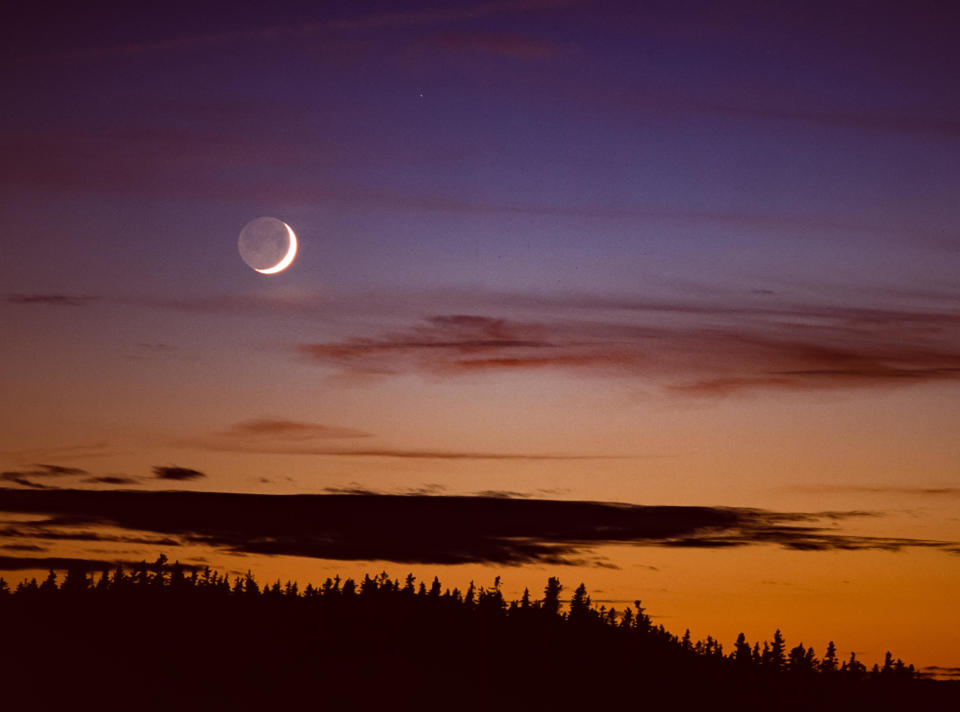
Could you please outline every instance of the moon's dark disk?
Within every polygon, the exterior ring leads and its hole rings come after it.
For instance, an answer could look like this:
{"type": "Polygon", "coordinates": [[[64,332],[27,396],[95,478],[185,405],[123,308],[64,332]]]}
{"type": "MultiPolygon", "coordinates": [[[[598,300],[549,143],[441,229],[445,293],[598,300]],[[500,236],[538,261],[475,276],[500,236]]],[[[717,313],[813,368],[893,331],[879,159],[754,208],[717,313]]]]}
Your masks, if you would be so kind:
{"type": "Polygon", "coordinates": [[[271,217],[260,217],[250,222],[242,229],[238,241],[238,248],[242,258],[251,268],[265,274],[272,274],[280,271],[288,266],[296,252],[296,239],[293,232],[285,222],[271,217]]]}

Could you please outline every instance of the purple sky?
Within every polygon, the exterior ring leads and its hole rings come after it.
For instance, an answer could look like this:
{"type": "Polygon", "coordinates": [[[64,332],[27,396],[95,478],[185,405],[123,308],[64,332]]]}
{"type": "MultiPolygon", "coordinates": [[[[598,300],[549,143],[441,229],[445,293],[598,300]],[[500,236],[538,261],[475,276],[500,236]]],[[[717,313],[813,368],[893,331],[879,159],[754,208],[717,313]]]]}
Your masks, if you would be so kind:
{"type": "Polygon", "coordinates": [[[873,3],[734,6],[612,3],[492,2],[444,4],[440,10],[409,4],[326,3],[308,14],[299,7],[192,11],[161,6],[150,11],[42,13],[11,27],[5,82],[12,100],[2,119],[6,195],[5,231],[31,237],[12,241],[6,256],[20,268],[6,279],[10,291],[185,293],[197,288],[242,291],[245,272],[218,267],[226,247],[249,217],[281,214],[306,242],[298,281],[339,287],[475,285],[503,289],[632,291],[638,280],[706,282],[733,288],[776,287],[771,282],[952,288],[960,141],[960,59],[950,22],[932,10],[879,8],[873,3]]]}
{"type": "MultiPolygon", "coordinates": [[[[947,2],[650,3],[477,0],[473,2],[171,3],[21,8],[0,27],[3,108],[0,112],[0,324],[0,473],[9,485],[167,488],[166,467],[197,471],[177,488],[266,494],[364,489],[459,494],[494,492],[643,504],[766,508],[774,512],[842,513],[830,535],[910,541],[899,554],[871,545],[855,552],[655,552],[606,552],[619,568],[585,569],[581,575],[630,600],[637,587],[657,592],[667,613],[727,636],[727,594],[745,625],[767,635],[784,620],[812,642],[850,621],[849,642],[887,640],[923,664],[957,664],[956,572],[960,401],[960,12],[947,2]],[[290,269],[268,278],[246,267],[236,249],[242,226],[261,215],[285,220],[299,236],[299,254],[290,269]],[[775,580],[811,593],[792,599],[763,586],[775,580]],[[724,594],[704,602],[702,579],[724,594]],[[645,579],[667,569],[671,584],[645,579]]],[[[243,564],[313,575],[320,564],[264,559],[243,564]]],[[[52,547],[50,556],[85,556],[90,551],[52,547]]],[[[180,551],[217,562],[224,552],[180,551]]]]}

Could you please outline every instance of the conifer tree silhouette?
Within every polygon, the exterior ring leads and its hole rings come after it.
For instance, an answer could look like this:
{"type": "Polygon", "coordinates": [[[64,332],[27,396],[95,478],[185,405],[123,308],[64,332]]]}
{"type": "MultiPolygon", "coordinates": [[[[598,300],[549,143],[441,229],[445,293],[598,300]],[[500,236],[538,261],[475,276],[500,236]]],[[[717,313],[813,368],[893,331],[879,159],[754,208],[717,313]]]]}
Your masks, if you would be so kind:
{"type": "Polygon", "coordinates": [[[745,634],[740,632],[735,643],[733,655],[735,661],[741,665],[753,664],[753,658],[749,644],[746,641],[745,634]]]}
{"type": "Polygon", "coordinates": [[[581,582],[575,591],[569,605],[568,617],[571,622],[583,622],[590,618],[590,610],[591,602],[586,590],[585,584],[581,582]]]}
{"type": "MultiPolygon", "coordinates": [[[[174,676],[186,698],[196,690],[184,688],[181,658],[204,670],[190,647],[182,644],[194,632],[223,643],[209,662],[222,677],[264,675],[267,687],[296,678],[296,685],[313,686],[313,678],[293,674],[304,665],[327,682],[342,678],[357,686],[369,672],[402,686],[422,663],[439,672],[435,684],[455,687],[476,673],[494,689],[501,685],[528,686],[532,701],[558,679],[586,694],[602,696],[619,675],[639,675],[644,690],[665,689],[707,681],[699,710],[709,706],[708,689],[719,699],[746,689],[778,699],[797,699],[796,709],[823,709],[809,701],[831,698],[859,701],[850,709],[887,707],[859,700],[904,699],[938,689],[918,685],[916,670],[889,652],[870,674],[853,652],[838,670],[837,647],[831,640],[822,661],[801,643],[788,650],[779,628],[770,642],[749,644],[742,632],[726,657],[721,642],[710,636],[692,643],[689,628],[681,638],[652,623],[638,599],[622,613],[592,603],[583,582],[572,592],[567,615],[560,615],[562,585],[557,577],[548,578],[541,601],[534,601],[526,588],[520,601],[505,602],[499,575],[490,587],[470,585],[467,595],[444,590],[436,576],[429,589],[410,574],[402,581],[385,573],[363,576],[359,589],[353,579],[327,578],[319,588],[310,583],[302,591],[295,581],[259,585],[252,572],[232,578],[206,568],[188,567],[161,557],[151,564],[136,564],[130,576],[120,567],[105,570],[96,581],[84,568],[68,569],[61,586],[53,570],[42,583],[22,581],[14,591],[0,578],[0,627],[18,626],[36,636],[36,625],[44,626],[50,641],[60,641],[60,628],[73,630],[59,644],[79,666],[74,642],[83,639],[97,665],[114,665],[126,670],[126,658],[152,660],[161,676],[174,676]],[[109,645],[110,637],[90,633],[142,617],[145,611],[162,624],[163,635],[128,635],[123,646],[109,645]],[[250,656],[249,649],[271,650],[270,656],[250,656]]],[[[546,699],[546,708],[565,709],[563,696],[546,699]]]]}
{"type": "Polygon", "coordinates": [[[553,616],[558,615],[560,610],[560,594],[564,588],[557,577],[550,577],[544,590],[544,597],[540,607],[545,614],[553,616]]]}
{"type": "Polygon", "coordinates": [[[820,671],[829,674],[835,672],[837,669],[837,653],[835,643],[831,640],[828,644],[825,655],[820,664],[820,671]]]}
{"type": "Polygon", "coordinates": [[[772,669],[776,670],[780,670],[784,669],[786,662],[786,643],[779,628],[775,631],[769,654],[769,664],[772,669]]]}

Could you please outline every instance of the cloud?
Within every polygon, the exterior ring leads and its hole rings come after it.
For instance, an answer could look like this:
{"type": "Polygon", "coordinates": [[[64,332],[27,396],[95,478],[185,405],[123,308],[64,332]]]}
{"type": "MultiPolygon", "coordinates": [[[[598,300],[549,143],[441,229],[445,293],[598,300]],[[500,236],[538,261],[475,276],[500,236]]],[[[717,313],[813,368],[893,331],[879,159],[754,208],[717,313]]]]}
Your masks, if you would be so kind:
{"type": "MultiPolygon", "coordinates": [[[[137,567],[142,562],[115,559],[111,560],[84,558],[62,557],[34,557],[0,556],[0,571],[45,570],[63,571],[68,570],[81,570],[87,572],[100,572],[120,566],[130,569],[137,567]]],[[[190,572],[204,568],[196,565],[180,563],[181,567],[186,571],[190,572]]]]}
{"type": "MultiPolygon", "coordinates": [[[[337,560],[384,560],[407,563],[582,564],[596,561],[593,548],[611,544],[667,547],[718,548],[770,545],[801,551],[899,551],[910,548],[941,549],[958,546],[953,542],[897,537],[854,536],[836,528],[844,513],[795,513],[742,508],[649,506],[594,502],[492,497],[361,494],[273,495],[171,491],[161,492],[72,490],[40,491],[0,489],[0,511],[49,516],[49,521],[33,524],[33,531],[51,527],[106,526],[173,538],[193,546],[204,545],[229,553],[297,556],[337,560]]],[[[862,512],[850,512],[849,517],[863,516],[862,512]]]]}
{"type": "Polygon", "coordinates": [[[223,431],[204,437],[177,440],[176,445],[219,451],[226,451],[347,457],[369,457],[413,459],[466,460],[563,460],[622,459],[611,456],[545,453],[506,453],[393,448],[388,446],[362,447],[333,446],[325,443],[330,440],[369,438],[371,434],[357,429],[286,420],[260,419],[238,423],[223,431]]]}
{"type": "Polygon", "coordinates": [[[62,557],[32,557],[4,556],[0,555],[0,570],[9,571],[29,570],[33,569],[42,570],[56,570],[79,569],[87,571],[99,571],[115,567],[119,562],[94,559],[62,557]]]}
{"type": "MultiPolygon", "coordinates": [[[[298,353],[312,361],[351,374],[390,376],[407,372],[447,377],[551,369],[583,374],[643,378],[659,382],[671,393],[701,396],[715,396],[756,389],[805,390],[877,387],[960,380],[960,316],[955,306],[942,310],[918,311],[838,306],[801,306],[681,302],[663,303],[625,299],[570,299],[567,313],[582,311],[582,318],[551,319],[545,316],[523,319],[477,314],[438,314],[403,328],[334,341],[299,344],[298,353]]],[[[546,313],[550,300],[537,304],[531,300],[528,305],[546,313]]]]}
{"type": "Polygon", "coordinates": [[[532,498],[533,494],[516,491],[504,490],[485,490],[474,493],[477,496],[487,498],[507,498],[511,499],[524,498],[532,498]]]}
{"type": "Polygon", "coordinates": [[[55,465],[45,464],[39,464],[35,466],[40,468],[44,471],[44,476],[74,476],[87,474],[87,471],[81,468],[55,465]]]}
{"type": "Polygon", "coordinates": [[[436,495],[441,493],[447,489],[445,485],[435,483],[425,484],[419,487],[408,488],[389,492],[364,487],[354,482],[351,486],[344,487],[332,486],[323,488],[323,491],[330,494],[373,495],[380,495],[384,494],[393,495],[424,495],[436,495]]]}
{"type": "Polygon", "coordinates": [[[55,528],[55,527],[70,526],[70,522],[55,520],[44,522],[33,522],[0,529],[0,537],[11,538],[51,541],[100,542],[147,545],[151,546],[172,547],[180,546],[182,542],[168,536],[132,536],[108,534],[85,530],[55,528]]]}
{"type": "Polygon", "coordinates": [[[339,457],[384,458],[407,459],[452,460],[550,461],[555,460],[604,460],[627,459],[640,456],[546,453],[512,453],[469,451],[457,451],[382,447],[358,449],[349,449],[325,447],[291,447],[287,446],[261,447],[230,446],[203,439],[177,441],[181,445],[223,451],[235,451],[277,454],[292,454],[339,457]]]}
{"type": "Polygon", "coordinates": [[[140,482],[139,478],[116,475],[93,475],[83,468],[46,464],[35,464],[29,470],[11,471],[0,472],[0,480],[16,483],[22,486],[37,489],[56,489],[57,487],[44,483],[33,481],[39,478],[76,478],[85,477],[78,482],[84,483],[113,485],[136,484],[140,482]]]}
{"type": "Polygon", "coordinates": [[[582,454],[536,453],[506,453],[471,451],[420,450],[412,449],[372,448],[370,449],[344,450],[318,450],[308,454],[350,457],[375,457],[409,459],[464,460],[500,460],[523,461],[573,460],[594,460],[627,459],[633,456],[617,456],[582,454]]]}
{"type": "MultiPolygon", "coordinates": [[[[93,130],[62,132],[23,131],[0,133],[0,152],[9,162],[22,165],[16,176],[0,174],[0,187],[49,191],[128,193],[219,199],[281,200],[286,204],[314,205],[323,200],[343,206],[470,215],[545,216],[578,220],[626,220],[644,223],[732,227],[762,233],[785,228],[820,235],[825,230],[840,231],[872,239],[879,235],[925,240],[945,245],[942,232],[886,223],[879,224],[832,215],[806,215],[750,211],[680,210],[648,203],[594,199],[561,203],[515,199],[504,201],[482,199],[449,186],[441,190],[413,190],[360,183],[344,183],[331,166],[353,164],[364,158],[340,153],[343,147],[327,144],[303,146],[258,129],[207,125],[203,107],[185,106],[181,110],[198,116],[195,123],[206,128],[189,132],[167,128],[132,130],[122,133],[93,130]],[[297,174],[304,161],[322,166],[308,175],[297,174]]],[[[410,146],[385,142],[374,152],[402,163],[424,158],[410,155],[410,146]]],[[[62,295],[19,295],[31,298],[62,297],[82,304],[97,297],[62,295]]],[[[434,149],[436,160],[451,161],[451,149],[440,145],[434,149]]],[[[242,106],[219,105],[219,116],[244,112],[242,106]]],[[[296,113],[293,108],[284,108],[283,122],[294,122],[296,113]]]]}
{"type": "Polygon", "coordinates": [[[17,473],[9,472],[0,473],[0,479],[3,479],[25,487],[37,489],[57,489],[55,487],[35,482],[25,477],[17,476],[17,473]]]}
{"type": "Polygon", "coordinates": [[[222,32],[197,33],[152,41],[135,42],[102,47],[67,51],[52,55],[73,60],[118,57],[157,52],[167,52],[206,47],[218,47],[235,44],[245,46],[258,43],[288,43],[299,38],[315,40],[317,36],[333,37],[337,33],[413,28],[434,24],[467,22],[491,16],[548,9],[567,4],[572,0],[494,0],[449,7],[422,8],[368,13],[349,17],[299,23],[294,25],[272,25],[245,30],[222,32]]]}
{"type": "Polygon", "coordinates": [[[331,486],[329,487],[324,487],[323,491],[329,494],[348,495],[368,495],[383,494],[375,490],[366,488],[359,486],[343,487],[331,486]]]}
{"type": "Polygon", "coordinates": [[[7,471],[0,473],[0,478],[6,479],[10,479],[14,477],[33,477],[37,478],[54,477],[71,477],[89,474],[86,470],[80,468],[63,466],[46,464],[37,464],[29,466],[34,469],[15,471],[7,471]]]}
{"type": "Polygon", "coordinates": [[[6,297],[7,303],[26,305],[81,306],[86,305],[97,297],[82,295],[42,294],[11,294],[6,297]]]}
{"type": "Polygon", "coordinates": [[[38,478],[50,478],[75,477],[88,474],[85,470],[79,468],[45,464],[35,464],[30,470],[10,471],[0,472],[0,480],[11,482],[26,487],[37,489],[55,488],[54,486],[33,481],[38,478]]]}
{"type": "Polygon", "coordinates": [[[948,497],[960,496],[960,487],[953,486],[864,486],[823,484],[825,485],[806,485],[784,488],[794,492],[815,493],[836,493],[894,495],[917,496],[948,497]]]}
{"type": "Polygon", "coordinates": [[[153,469],[154,477],[158,479],[176,481],[182,481],[198,479],[206,477],[206,475],[200,471],[188,468],[175,466],[155,466],[153,469]]]}
{"type": "Polygon", "coordinates": [[[929,677],[945,679],[960,679],[960,667],[930,665],[920,668],[920,674],[929,677]]]}
{"type": "Polygon", "coordinates": [[[223,439],[240,441],[247,443],[254,441],[287,442],[297,443],[316,440],[371,437],[369,433],[356,429],[281,419],[269,419],[263,418],[238,423],[217,435],[223,439]]]}
{"type": "Polygon", "coordinates": [[[56,459],[68,459],[112,456],[126,453],[110,448],[108,442],[98,442],[96,443],[62,446],[51,448],[10,451],[0,453],[7,458],[17,461],[27,461],[41,459],[51,460],[56,459]]]}
{"type": "Polygon", "coordinates": [[[441,33],[430,40],[429,46],[447,51],[458,52],[479,53],[517,59],[547,59],[559,53],[561,49],[557,44],[518,33],[504,32],[485,32],[460,30],[441,33]]]}
{"type": "Polygon", "coordinates": [[[109,475],[105,476],[96,476],[83,480],[84,483],[103,484],[115,485],[134,484],[139,484],[140,480],[137,478],[121,476],[116,476],[109,475]]]}
{"type": "Polygon", "coordinates": [[[687,102],[680,100],[668,101],[653,107],[647,104],[648,108],[656,112],[671,111],[709,114],[736,118],[799,122],[831,127],[905,134],[923,135],[939,138],[960,138],[960,120],[939,114],[895,113],[880,111],[838,111],[827,108],[813,109],[798,109],[793,106],[779,107],[770,105],[746,104],[739,105],[716,102],[687,102]]]}

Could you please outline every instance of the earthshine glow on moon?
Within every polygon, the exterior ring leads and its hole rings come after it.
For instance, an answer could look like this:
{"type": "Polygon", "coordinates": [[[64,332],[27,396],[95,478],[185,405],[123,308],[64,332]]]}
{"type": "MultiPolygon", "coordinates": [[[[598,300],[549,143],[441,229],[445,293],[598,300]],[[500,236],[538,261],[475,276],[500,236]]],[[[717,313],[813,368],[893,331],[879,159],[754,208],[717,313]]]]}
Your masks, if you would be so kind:
{"type": "Polygon", "coordinates": [[[262,217],[249,222],[241,231],[238,241],[238,248],[241,256],[245,263],[257,272],[270,275],[279,273],[289,267],[296,257],[298,246],[296,235],[290,226],[281,220],[270,217],[262,217]]]}

